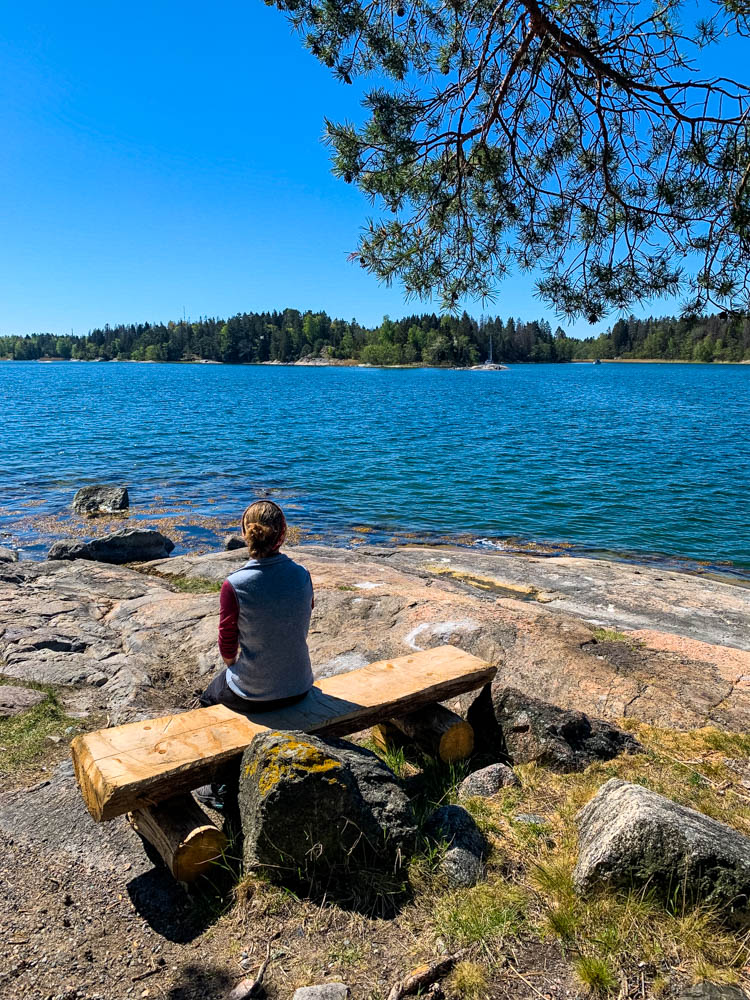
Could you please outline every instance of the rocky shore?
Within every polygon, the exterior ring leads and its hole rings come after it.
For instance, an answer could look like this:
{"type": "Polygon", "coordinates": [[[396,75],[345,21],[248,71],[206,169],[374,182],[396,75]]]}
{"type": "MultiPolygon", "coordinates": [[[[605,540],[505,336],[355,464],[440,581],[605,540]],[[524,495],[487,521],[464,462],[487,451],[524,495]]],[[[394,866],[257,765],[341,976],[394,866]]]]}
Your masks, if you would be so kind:
{"type": "MultiPolygon", "coordinates": [[[[314,975],[363,972],[381,963],[379,989],[424,956],[403,928],[396,941],[382,922],[372,923],[303,902],[289,903],[254,885],[248,902],[217,922],[148,860],[135,833],[122,821],[95,826],[82,806],[66,756],[70,732],[189,707],[220,664],[216,643],[219,584],[245,560],[241,551],[179,556],[126,567],[92,561],[0,562],[0,671],[8,684],[44,686],[58,701],[63,722],[42,755],[4,775],[5,790],[0,796],[0,887],[5,895],[0,932],[9,949],[0,977],[3,996],[52,998],[158,996],[177,998],[223,996],[264,946],[262,936],[284,930],[272,996],[287,996],[314,975]],[[258,927],[251,933],[243,923],[253,913],[258,927]],[[348,948],[359,957],[348,966],[342,957],[348,948]],[[338,957],[320,958],[335,945],[338,957]]],[[[318,678],[414,650],[451,643],[498,665],[496,684],[610,722],[628,721],[640,738],[654,726],[694,742],[692,731],[713,726],[731,741],[750,730],[750,590],[741,586],[652,567],[568,557],[546,558],[443,547],[341,549],[309,545],[287,551],[310,569],[317,595],[309,642],[318,678]]],[[[542,961],[548,977],[543,996],[568,997],[578,989],[560,949],[537,938],[517,945],[515,967],[522,977],[542,961]]],[[[534,764],[518,786],[511,782],[501,791],[536,815],[534,764]]],[[[532,996],[521,980],[506,976],[491,995],[532,996]]],[[[735,759],[738,787],[750,787],[750,762],[735,759]]],[[[622,774],[630,781],[648,773],[648,762],[633,760],[622,774]]],[[[514,824],[505,848],[526,837],[525,826],[514,824]]],[[[606,777],[575,789],[590,798],[606,777]]],[[[554,781],[540,801],[554,811],[554,781]]]]}

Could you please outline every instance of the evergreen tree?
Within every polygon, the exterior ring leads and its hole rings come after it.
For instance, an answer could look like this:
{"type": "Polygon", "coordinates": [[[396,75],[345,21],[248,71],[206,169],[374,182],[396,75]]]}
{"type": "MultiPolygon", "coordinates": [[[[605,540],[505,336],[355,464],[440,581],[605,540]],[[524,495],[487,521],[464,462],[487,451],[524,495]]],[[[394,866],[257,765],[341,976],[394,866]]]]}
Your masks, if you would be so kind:
{"type": "Polygon", "coordinates": [[[714,303],[745,311],[750,305],[750,89],[747,84],[702,72],[704,49],[728,38],[750,38],[750,14],[743,0],[710,0],[692,9],[678,0],[645,5],[633,0],[509,0],[503,4],[428,0],[275,0],[312,52],[345,84],[359,74],[375,75],[379,83],[364,98],[368,117],[361,126],[325,122],[336,174],[382,206],[386,218],[369,222],[356,256],[363,267],[387,282],[400,277],[408,291],[426,297],[437,291],[450,309],[465,296],[485,296],[513,271],[542,270],[539,293],[560,312],[597,321],[606,311],[666,293],[686,292],[695,313],[714,303]]]}

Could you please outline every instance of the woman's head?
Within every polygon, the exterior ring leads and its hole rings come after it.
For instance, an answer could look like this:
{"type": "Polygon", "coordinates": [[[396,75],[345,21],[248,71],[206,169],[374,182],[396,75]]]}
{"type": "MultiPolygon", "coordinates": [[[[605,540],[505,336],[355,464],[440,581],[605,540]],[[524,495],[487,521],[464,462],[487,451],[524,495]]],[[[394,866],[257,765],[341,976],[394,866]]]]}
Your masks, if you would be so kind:
{"type": "Polygon", "coordinates": [[[248,546],[249,554],[254,558],[264,558],[273,554],[277,551],[283,542],[286,534],[286,520],[280,507],[272,501],[260,500],[250,505],[245,511],[242,518],[242,533],[248,546]]]}

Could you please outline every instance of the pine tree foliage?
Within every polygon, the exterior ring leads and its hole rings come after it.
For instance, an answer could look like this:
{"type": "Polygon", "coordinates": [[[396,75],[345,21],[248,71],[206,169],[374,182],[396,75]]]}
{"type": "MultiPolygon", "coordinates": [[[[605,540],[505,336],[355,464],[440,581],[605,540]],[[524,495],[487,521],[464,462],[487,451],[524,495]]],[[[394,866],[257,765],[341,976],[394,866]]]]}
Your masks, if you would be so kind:
{"type": "Polygon", "coordinates": [[[345,83],[365,73],[376,81],[365,97],[366,120],[361,124],[325,122],[336,174],[359,187],[385,215],[368,223],[355,256],[364,268],[388,283],[398,277],[409,292],[424,298],[437,292],[449,310],[465,296],[492,297],[502,279],[514,272],[534,272],[541,297],[566,316],[598,321],[605,313],[665,294],[683,294],[686,309],[698,314],[712,304],[741,311],[750,306],[750,88],[743,82],[701,71],[729,40],[750,37],[749,0],[705,0],[694,7],[677,0],[274,0],[268,0],[287,15],[309,49],[345,83]]]}

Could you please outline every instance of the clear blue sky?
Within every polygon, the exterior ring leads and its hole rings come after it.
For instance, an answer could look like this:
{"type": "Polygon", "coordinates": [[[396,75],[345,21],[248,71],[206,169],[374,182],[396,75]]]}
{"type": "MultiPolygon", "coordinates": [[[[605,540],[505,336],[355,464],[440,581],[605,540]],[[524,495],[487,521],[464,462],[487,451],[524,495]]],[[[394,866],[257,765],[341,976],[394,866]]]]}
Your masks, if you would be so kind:
{"type": "MultiPolygon", "coordinates": [[[[193,318],[284,307],[309,308],[368,323],[429,307],[417,302],[406,303],[400,289],[385,287],[346,260],[370,207],[358,192],[331,177],[327,150],[320,141],[324,116],[358,118],[361,89],[340,85],[300,44],[279,12],[255,0],[217,4],[132,0],[128,3],[31,1],[22,5],[5,5],[0,51],[0,333],[85,332],[93,326],[120,322],[193,318]]],[[[494,305],[469,307],[470,312],[555,318],[535,299],[530,278],[506,280],[494,305]]],[[[673,303],[654,303],[649,309],[654,315],[672,310],[673,303]]],[[[584,336],[593,330],[580,322],[574,331],[584,336]]]]}

